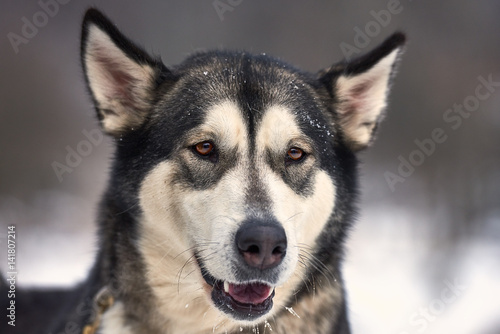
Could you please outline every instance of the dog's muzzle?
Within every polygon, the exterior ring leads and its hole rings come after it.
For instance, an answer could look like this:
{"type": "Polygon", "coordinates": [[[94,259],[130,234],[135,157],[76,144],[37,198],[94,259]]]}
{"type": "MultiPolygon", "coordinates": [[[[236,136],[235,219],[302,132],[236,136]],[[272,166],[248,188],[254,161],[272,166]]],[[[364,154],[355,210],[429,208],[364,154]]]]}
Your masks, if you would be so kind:
{"type": "Polygon", "coordinates": [[[273,308],[274,287],[269,278],[286,255],[287,241],[285,232],[279,224],[256,221],[246,221],[235,234],[235,242],[239,276],[239,282],[231,282],[219,280],[212,276],[204,265],[202,259],[197,256],[198,263],[200,266],[203,278],[212,288],[211,297],[216,307],[236,320],[252,321],[268,313],[273,308]]]}

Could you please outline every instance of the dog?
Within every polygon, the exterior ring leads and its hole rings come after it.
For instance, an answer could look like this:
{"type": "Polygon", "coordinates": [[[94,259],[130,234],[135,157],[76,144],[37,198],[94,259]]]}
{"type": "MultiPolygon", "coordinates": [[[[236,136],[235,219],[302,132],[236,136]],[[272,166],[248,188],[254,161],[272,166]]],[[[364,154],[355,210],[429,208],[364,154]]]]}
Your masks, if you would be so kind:
{"type": "Polygon", "coordinates": [[[284,62],[266,55],[254,55],[244,52],[213,51],[193,54],[177,67],[168,67],[128,39],[98,10],[90,8],[85,15],[82,28],[81,59],[86,81],[102,130],[114,139],[116,148],[108,187],[102,199],[99,212],[99,248],[94,266],[85,282],[68,291],[25,291],[18,294],[18,329],[24,333],[89,333],[112,334],[160,333],[177,334],[218,333],[350,333],[345,292],[341,271],[345,240],[356,213],[357,189],[357,153],[371,144],[383,115],[393,76],[405,43],[405,34],[396,33],[366,55],[336,64],[316,74],[303,72],[284,62]]]}

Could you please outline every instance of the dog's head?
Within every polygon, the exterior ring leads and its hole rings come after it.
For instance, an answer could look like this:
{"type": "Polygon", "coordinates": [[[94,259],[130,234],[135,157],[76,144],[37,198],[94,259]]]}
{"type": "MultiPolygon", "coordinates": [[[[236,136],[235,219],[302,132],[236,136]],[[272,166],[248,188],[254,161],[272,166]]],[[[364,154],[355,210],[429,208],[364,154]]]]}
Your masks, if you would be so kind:
{"type": "Polygon", "coordinates": [[[137,234],[134,241],[146,269],[141,275],[151,288],[160,313],[190,316],[201,326],[202,319],[210,319],[209,327],[225,321],[240,324],[253,324],[277,313],[290,303],[311,273],[334,270],[340,254],[342,239],[355,196],[355,152],[370,144],[385,107],[389,84],[404,38],[402,34],[395,34],[374,51],[353,61],[340,63],[316,75],[301,72],[278,60],[264,55],[255,56],[242,52],[211,52],[196,54],[177,67],[168,68],[128,40],[99,12],[91,10],[85,16],[82,40],[82,61],[88,85],[103,129],[116,139],[117,151],[108,195],[121,210],[133,212],[137,234]]]}

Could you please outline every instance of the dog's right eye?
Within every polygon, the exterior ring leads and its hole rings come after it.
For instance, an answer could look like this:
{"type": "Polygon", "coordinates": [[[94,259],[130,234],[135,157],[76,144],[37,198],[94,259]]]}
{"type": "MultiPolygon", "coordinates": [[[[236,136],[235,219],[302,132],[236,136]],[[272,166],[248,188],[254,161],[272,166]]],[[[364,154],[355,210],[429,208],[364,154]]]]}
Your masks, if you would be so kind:
{"type": "Polygon", "coordinates": [[[204,141],[194,145],[192,148],[195,153],[200,156],[204,158],[206,158],[213,162],[217,162],[218,159],[217,154],[215,147],[215,146],[212,142],[208,141],[204,141]]]}

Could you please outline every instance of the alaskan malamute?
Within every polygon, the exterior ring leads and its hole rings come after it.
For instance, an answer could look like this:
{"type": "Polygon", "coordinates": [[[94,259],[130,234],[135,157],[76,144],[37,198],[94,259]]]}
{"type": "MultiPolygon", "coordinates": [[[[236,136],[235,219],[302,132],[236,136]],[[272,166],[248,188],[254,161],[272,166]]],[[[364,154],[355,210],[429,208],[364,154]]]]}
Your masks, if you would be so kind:
{"type": "Polygon", "coordinates": [[[109,185],[100,205],[99,226],[100,248],[88,280],[72,291],[45,293],[35,291],[19,297],[18,308],[26,313],[18,322],[24,333],[179,334],[216,333],[350,333],[341,270],[345,238],[353,219],[357,194],[357,152],[370,145],[383,114],[392,77],[405,40],[404,34],[396,33],[370,53],[353,60],[341,62],[316,74],[305,73],[276,58],[242,52],[213,51],[194,54],[178,66],[168,67],[129,40],[99,11],[91,8],[85,15],[82,33],[81,58],[86,80],[103,131],[115,138],[116,148],[109,185]],[[29,321],[30,311],[37,320],[29,321]]]}

